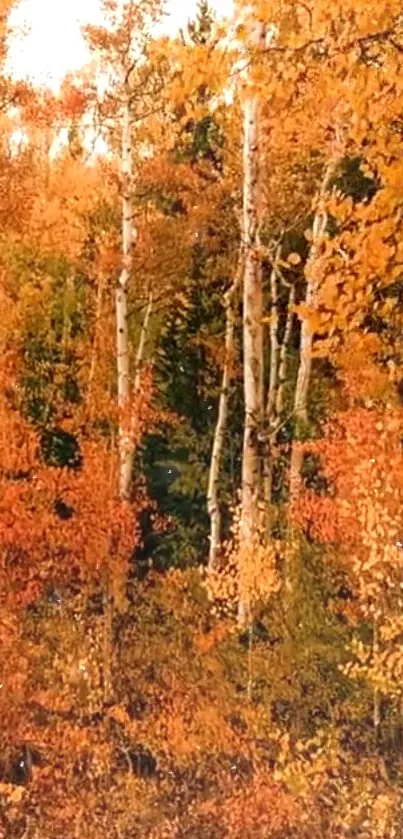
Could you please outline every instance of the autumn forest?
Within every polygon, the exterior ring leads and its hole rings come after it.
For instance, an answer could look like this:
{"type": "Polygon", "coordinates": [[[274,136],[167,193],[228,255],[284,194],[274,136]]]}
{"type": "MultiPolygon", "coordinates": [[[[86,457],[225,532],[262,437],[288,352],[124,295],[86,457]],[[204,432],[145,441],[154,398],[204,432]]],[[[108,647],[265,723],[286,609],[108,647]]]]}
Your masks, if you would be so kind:
{"type": "Polygon", "coordinates": [[[236,0],[232,19],[219,18],[205,0],[199,0],[196,15],[175,37],[163,34],[164,5],[160,0],[103,0],[103,23],[84,27],[90,59],[80,72],[68,74],[57,91],[15,79],[6,67],[13,0],[0,0],[0,839],[401,839],[403,832],[403,21],[401,0],[236,0]]]}

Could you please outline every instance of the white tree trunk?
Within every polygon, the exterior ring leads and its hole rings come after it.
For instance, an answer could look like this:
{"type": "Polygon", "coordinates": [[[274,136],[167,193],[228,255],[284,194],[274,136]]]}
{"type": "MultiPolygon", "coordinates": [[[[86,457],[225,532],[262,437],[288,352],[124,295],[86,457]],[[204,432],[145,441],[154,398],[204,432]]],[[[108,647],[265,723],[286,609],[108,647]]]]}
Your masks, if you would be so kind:
{"type": "Polygon", "coordinates": [[[273,262],[270,278],[270,325],[269,329],[270,339],[270,356],[269,379],[266,404],[266,420],[263,471],[264,524],[266,532],[266,538],[269,538],[270,530],[272,486],[272,472],[273,466],[271,456],[271,444],[277,423],[276,412],[276,398],[278,383],[280,344],[278,334],[279,324],[278,297],[278,263],[281,253],[281,245],[278,245],[273,262]]]}
{"type": "Polygon", "coordinates": [[[66,357],[71,336],[72,316],[72,307],[75,291],[73,278],[69,272],[66,282],[64,293],[63,319],[62,342],[64,356],[66,357]]]}
{"type": "MultiPolygon", "coordinates": [[[[330,184],[337,167],[338,159],[332,158],[326,168],[317,199],[317,206],[313,223],[311,248],[305,269],[306,285],[305,305],[308,313],[301,322],[299,367],[298,371],[294,402],[294,414],[296,427],[306,424],[308,420],[308,395],[311,376],[313,342],[314,332],[312,328],[311,316],[317,307],[321,273],[320,257],[325,236],[328,215],[326,205],[330,184]]],[[[290,470],[290,497],[291,503],[298,495],[300,490],[302,459],[302,455],[294,441],[292,448],[290,470]]]]}
{"type": "Polygon", "coordinates": [[[101,317],[102,311],[105,281],[102,274],[98,281],[95,307],[94,326],[92,344],[90,352],[90,363],[87,387],[87,402],[88,414],[91,419],[92,414],[92,403],[93,385],[95,377],[96,368],[98,357],[98,353],[100,334],[101,317]]]}
{"type": "MultiPolygon", "coordinates": [[[[263,357],[263,301],[259,233],[260,180],[259,175],[259,104],[257,94],[252,90],[244,102],[243,205],[243,219],[242,242],[244,250],[243,316],[244,388],[245,411],[242,474],[241,511],[241,540],[244,546],[251,547],[258,534],[259,520],[259,503],[262,491],[262,469],[259,436],[262,430],[264,408],[263,403],[264,372],[263,357]]],[[[251,48],[258,49],[264,43],[265,25],[255,22],[250,42],[251,48]]],[[[240,594],[239,618],[242,623],[248,619],[249,605],[240,594]]]]}
{"type": "Polygon", "coordinates": [[[134,391],[134,395],[139,392],[141,384],[141,374],[144,361],[145,350],[151,316],[152,314],[154,303],[154,298],[152,289],[149,290],[148,300],[140,333],[135,362],[134,391]]]}
{"type": "Polygon", "coordinates": [[[119,452],[120,464],[119,483],[120,497],[127,500],[130,496],[133,454],[130,437],[130,377],[129,342],[127,312],[127,305],[128,285],[132,268],[132,249],[134,237],[133,220],[132,180],[133,173],[132,152],[132,125],[129,93],[127,91],[124,105],[122,130],[122,268],[116,292],[117,365],[117,380],[119,419],[119,452]]]}
{"type": "Polygon", "coordinates": [[[293,285],[290,290],[287,311],[287,316],[285,330],[283,340],[280,351],[278,378],[278,385],[276,397],[276,413],[277,421],[280,422],[282,414],[284,410],[285,402],[285,388],[287,380],[288,368],[288,353],[294,316],[293,308],[295,303],[295,286],[293,285]]]}
{"type": "Polygon", "coordinates": [[[278,299],[278,264],[281,254],[281,244],[277,248],[272,267],[270,278],[270,360],[268,392],[266,407],[266,416],[270,427],[274,425],[276,420],[275,413],[278,382],[280,345],[278,336],[279,322],[278,299]]]}
{"type": "Polygon", "coordinates": [[[210,520],[210,542],[208,568],[211,570],[216,566],[221,542],[221,514],[218,495],[219,476],[227,422],[229,390],[234,351],[234,333],[236,318],[236,305],[243,267],[242,256],[240,256],[235,276],[231,286],[225,294],[226,327],[225,338],[225,352],[221,386],[219,398],[218,413],[213,442],[209,473],[207,496],[207,507],[210,520]]]}

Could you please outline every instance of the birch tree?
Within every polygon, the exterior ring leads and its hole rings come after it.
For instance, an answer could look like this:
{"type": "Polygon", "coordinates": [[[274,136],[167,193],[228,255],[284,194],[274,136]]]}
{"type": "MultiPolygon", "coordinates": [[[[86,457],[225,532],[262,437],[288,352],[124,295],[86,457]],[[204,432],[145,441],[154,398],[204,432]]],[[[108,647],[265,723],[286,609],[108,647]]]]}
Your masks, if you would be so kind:
{"type": "Polygon", "coordinates": [[[148,292],[148,297],[143,319],[141,326],[140,331],[136,354],[134,371],[135,373],[133,390],[135,395],[139,393],[141,385],[141,376],[142,368],[145,356],[145,349],[152,315],[154,306],[154,295],[152,287],[151,285],[148,292]]]}
{"type": "Polygon", "coordinates": [[[287,308],[287,314],[284,334],[279,353],[279,361],[277,387],[275,399],[275,415],[278,424],[281,420],[285,405],[285,390],[288,374],[288,363],[290,344],[294,318],[295,292],[295,285],[290,286],[287,308]]]}
{"type": "Polygon", "coordinates": [[[270,349],[269,377],[265,411],[266,426],[265,437],[265,453],[263,465],[263,490],[266,536],[269,536],[271,499],[272,493],[272,479],[271,446],[278,422],[276,409],[277,405],[276,397],[277,395],[280,364],[280,353],[283,348],[279,338],[279,292],[278,288],[279,274],[279,261],[281,254],[281,242],[276,248],[270,275],[270,323],[269,327],[270,349]]]}
{"type": "Polygon", "coordinates": [[[284,419],[285,397],[285,392],[288,376],[288,365],[290,342],[294,318],[295,290],[295,283],[289,281],[284,277],[285,269],[290,267],[288,262],[283,262],[281,258],[282,254],[284,231],[281,232],[280,241],[275,243],[269,282],[270,304],[270,311],[268,336],[269,344],[269,362],[267,390],[265,397],[265,407],[264,440],[265,448],[263,462],[263,500],[264,526],[266,533],[266,541],[270,536],[272,507],[272,490],[274,461],[273,450],[277,443],[280,430],[284,419]],[[281,296],[285,289],[287,298],[285,312],[285,318],[281,311],[283,304],[281,296]]]}
{"type": "Polygon", "coordinates": [[[132,182],[133,174],[132,127],[132,115],[129,80],[126,73],[123,91],[124,98],[123,107],[122,134],[122,267],[116,290],[116,336],[117,358],[117,385],[119,416],[119,443],[120,465],[119,483],[120,497],[126,500],[130,495],[132,466],[133,456],[131,444],[130,421],[128,414],[130,395],[130,353],[128,323],[128,307],[127,302],[129,282],[132,270],[132,248],[135,235],[133,213],[132,182]]]}
{"type": "Polygon", "coordinates": [[[236,319],[236,307],[242,276],[243,267],[242,252],[241,252],[236,273],[232,283],[224,296],[226,317],[225,340],[225,352],[221,386],[220,390],[217,421],[215,428],[209,474],[207,496],[207,506],[210,519],[210,526],[209,569],[213,569],[217,563],[221,540],[221,515],[218,489],[221,463],[225,439],[228,411],[229,390],[234,353],[234,335],[236,319]]]}
{"type": "MultiPolygon", "coordinates": [[[[301,322],[299,357],[299,363],[294,398],[294,414],[297,430],[308,423],[308,397],[311,378],[313,354],[314,330],[312,322],[312,317],[317,307],[321,276],[321,255],[326,233],[328,219],[327,204],[331,182],[335,175],[340,158],[334,154],[326,166],[316,201],[316,206],[312,229],[312,237],[310,250],[305,269],[306,287],[304,303],[304,312],[301,322]]],[[[289,481],[291,502],[295,499],[299,492],[302,461],[302,454],[295,438],[292,446],[289,481]]]]}
{"type": "MultiPolygon", "coordinates": [[[[259,95],[253,88],[253,80],[250,75],[246,82],[247,87],[243,111],[244,124],[243,147],[243,195],[242,240],[244,252],[243,285],[243,334],[244,396],[245,403],[241,503],[241,540],[244,545],[251,546],[256,535],[258,524],[258,514],[262,485],[262,474],[259,435],[262,429],[263,415],[264,366],[263,361],[263,301],[262,274],[260,260],[260,228],[259,127],[259,95]]],[[[250,28],[248,44],[252,54],[260,51],[265,42],[265,25],[255,19],[250,28]]],[[[241,621],[245,619],[247,612],[247,605],[241,598],[239,612],[241,621]]]]}
{"type": "Polygon", "coordinates": [[[116,288],[116,344],[117,396],[119,415],[119,427],[118,432],[120,465],[119,478],[119,493],[122,500],[130,499],[132,477],[133,459],[131,397],[139,385],[139,371],[142,363],[145,344],[145,338],[152,309],[152,296],[147,306],[136,357],[135,370],[131,372],[131,345],[128,320],[128,297],[133,268],[133,249],[136,239],[134,211],[134,199],[135,177],[133,159],[134,126],[145,118],[150,108],[150,97],[156,94],[155,76],[147,64],[152,27],[161,15],[161,0],[126,0],[119,7],[114,0],[104,0],[103,7],[107,22],[105,27],[87,27],[87,35],[91,46],[105,63],[110,75],[110,84],[99,110],[102,124],[108,128],[114,142],[116,135],[116,126],[120,132],[120,154],[122,218],[122,243],[121,268],[116,288]]]}

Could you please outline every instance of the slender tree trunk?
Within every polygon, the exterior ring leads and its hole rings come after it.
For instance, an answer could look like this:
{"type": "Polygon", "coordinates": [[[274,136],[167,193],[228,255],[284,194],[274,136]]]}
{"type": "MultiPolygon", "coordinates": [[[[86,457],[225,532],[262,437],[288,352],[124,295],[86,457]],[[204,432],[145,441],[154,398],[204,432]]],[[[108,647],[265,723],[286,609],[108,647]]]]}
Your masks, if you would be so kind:
{"type": "Polygon", "coordinates": [[[104,278],[101,276],[98,282],[95,309],[95,317],[93,337],[90,355],[90,363],[87,387],[87,401],[89,408],[89,414],[91,414],[91,400],[98,355],[98,346],[100,326],[102,307],[103,303],[104,283],[104,278]]]}
{"type": "Polygon", "coordinates": [[[74,283],[72,275],[69,274],[66,280],[64,295],[63,318],[62,343],[64,357],[66,358],[71,335],[72,311],[72,304],[74,297],[74,283]]]}
{"type": "MultiPolygon", "coordinates": [[[[375,736],[378,740],[380,721],[380,701],[379,690],[375,686],[373,696],[373,721],[375,736]]],[[[377,663],[377,659],[379,655],[379,642],[378,619],[375,615],[373,625],[373,655],[376,665],[377,663]]]]}
{"type": "Polygon", "coordinates": [[[236,316],[236,305],[243,267],[241,253],[235,276],[231,286],[224,295],[226,316],[225,353],[218,409],[218,413],[214,436],[210,465],[207,495],[207,506],[210,519],[210,542],[208,566],[210,570],[216,566],[221,542],[221,514],[218,495],[218,486],[221,461],[224,444],[227,421],[229,389],[234,351],[234,335],[236,316]]]}
{"type": "Polygon", "coordinates": [[[280,345],[278,336],[279,322],[278,299],[278,263],[281,253],[281,245],[278,245],[272,267],[270,279],[270,363],[268,391],[266,409],[266,416],[270,427],[274,425],[276,420],[276,398],[278,382],[280,345]]]}
{"type": "Polygon", "coordinates": [[[120,497],[127,500],[130,495],[133,457],[130,436],[130,422],[129,411],[130,389],[129,339],[128,330],[127,305],[128,285],[132,268],[132,247],[134,238],[133,221],[132,179],[133,172],[132,153],[132,124],[129,94],[127,91],[123,114],[122,133],[122,236],[123,241],[122,268],[116,292],[117,365],[117,378],[119,421],[119,448],[120,466],[119,483],[120,497]]]}
{"type": "Polygon", "coordinates": [[[263,491],[266,538],[269,538],[270,531],[272,486],[272,474],[273,466],[271,456],[271,443],[277,422],[276,413],[276,397],[278,385],[279,361],[280,346],[278,333],[279,325],[278,296],[278,263],[281,253],[281,245],[278,245],[272,267],[270,278],[270,358],[269,379],[266,406],[266,415],[265,446],[263,468],[263,491]]]}
{"type": "MultiPolygon", "coordinates": [[[[306,285],[305,305],[309,314],[301,320],[300,349],[300,356],[294,402],[294,413],[296,428],[307,423],[308,419],[308,395],[311,376],[313,340],[314,334],[311,323],[310,314],[317,308],[318,294],[321,276],[321,268],[320,259],[322,248],[326,233],[327,215],[326,203],[329,191],[329,187],[337,167],[338,159],[334,158],[327,165],[318,196],[316,210],[313,223],[311,248],[305,269],[306,285]]],[[[297,434],[292,447],[290,470],[290,496],[291,504],[299,494],[301,478],[302,456],[296,444],[298,435],[297,434]]]]}
{"type": "MultiPolygon", "coordinates": [[[[259,173],[259,106],[257,94],[251,91],[244,104],[243,205],[243,237],[244,259],[243,308],[244,395],[245,407],[241,503],[241,541],[244,546],[251,548],[258,535],[259,521],[259,505],[262,489],[261,444],[259,439],[262,429],[264,408],[263,403],[263,301],[259,233],[260,180],[259,173]]],[[[259,49],[264,40],[265,28],[263,24],[255,23],[250,43],[252,48],[259,49]]],[[[248,619],[249,605],[241,593],[239,607],[239,619],[242,624],[248,619]]]]}
{"type": "Polygon", "coordinates": [[[150,321],[154,304],[153,292],[151,288],[149,291],[148,300],[140,332],[139,340],[136,355],[135,363],[134,390],[134,394],[138,393],[140,389],[142,368],[144,361],[146,343],[148,334],[150,321]]]}
{"type": "Polygon", "coordinates": [[[288,370],[288,354],[294,316],[293,308],[295,303],[295,286],[293,285],[290,290],[287,311],[287,316],[284,335],[280,351],[278,379],[278,386],[276,396],[276,413],[277,421],[280,422],[284,410],[285,402],[285,388],[287,380],[288,370]]]}

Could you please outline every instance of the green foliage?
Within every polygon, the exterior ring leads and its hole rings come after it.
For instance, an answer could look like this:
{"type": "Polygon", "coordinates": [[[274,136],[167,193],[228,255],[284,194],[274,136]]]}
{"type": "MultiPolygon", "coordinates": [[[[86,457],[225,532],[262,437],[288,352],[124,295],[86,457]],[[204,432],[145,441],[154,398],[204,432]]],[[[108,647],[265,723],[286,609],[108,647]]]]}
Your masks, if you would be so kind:
{"type": "MultiPolygon", "coordinates": [[[[166,532],[150,542],[154,561],[163,567],[184,567],[198,563],[208,552],[208,519],[206,505],[206,494],[211,448],[217,413],[221,374],[214,355],[214,347],[222,345],[225,326],[222,289],[228,285],[228,277],[223,275],[220,265],[232,247],[225,227],[226,217],[234,208],[222,207],[224,222],[221,230],[219,217],[196,233],[200,239],[191,248],[191,267],[184,284],[185,303],[179,308],[171,308],[166,314],[156,349],[155,386],[160,407],[175,414],[178,421],[145,439],[142,454],[142,466],[146,475],[148,492],[157,503],[160,511],[169,517],[170,527],[166,532]]],[[[191,120],[186,124],[172,155],[177,163],[189,161],[192,166],[202,161],[211,165],[216,177],[220,177],[224,138],[211,113],[196,121],[191,120]]],[[[241,384],[235,379],[231,392],[231,414],[229,420],[220,491],[224,510],[224,531],[229,532],[229,507],[234,504],[236,491],[239,484],[242,427],[241,384]]],[[[207,3],[201,0],[195,21],[189,25],[189,34],[193,44],[206,44],[213,40],[213,15],[207,3]]],[[[185,211],[180,200],[175,194],[168,196],[156,196],[157,204],[164,212],[174,215],[185,211]]],[[[203,87],[198,92],[198,101],[208,104],[210,92],[203,87]]]]}
{"type": "MultiPolygon", "coordinates": [[[[178,417],[178,421],[144,440],[142,459],[149,493],[157,502],[160,511],[171,518],[171,529],[160,537],[153,556],[159,564],[181,566],[198,563],[207,552],[208,520],[206,506],[206,491],[212,441],[216,419],[220,379],[220,372],[210,359],[207,343],[224,329],[220,282],[207,279],[206,255],[200,247],[194,247],[194,272],[188,279],[188,304],[182,311],[169,312],[159,343],[155,372],[155,385],[161,407],[170,410],[178,417]]],[[[241,413],[237,409],[237,393],[239,398],[239,384],[235,383],[231,396],[233,408],[229,423],[226,454],[222,478],[223,501],[228,505],[234,502],[239,479],[241,436],[241,413]]]]}
{"type": "Polygon", "coordinates": [[[41,440],[41,444],[44,461],[48,466],[78,468],[81,463],[81,458],[78,441],[75,436],[60,428],[55,427],[53,428],[47,428],[43,433],[41,440]]]}
{"type": "Polygon", "coordinates": [[[211,40],[214,21],[214,13],[207,0],[198,0],[195,20],[188,23],[188,32],[191,39],[194,44],[207,44],[211,40]]]}
{"type": "MultiPolygon", "coordinates": [[[[193,165],[200,161],[209,162],[216,173],[222,173],[222,167],[223,163],[222,152],[225,142],[225,137],[214,116],[210,112],[198,120],[190,119],[185,124],[174,154],[176,161],[188,161],[193,165]]],[[[215,19],[213,11],[206,0],[199,0],[195,20],[188,23],[188,34],[193,45],[210,45],[214,49],[214,25],[215,19]]],[[[201,84],[197,91],[196,97],[199,104],[208,104],[211,94],[205,84],[201,84]]]]}

